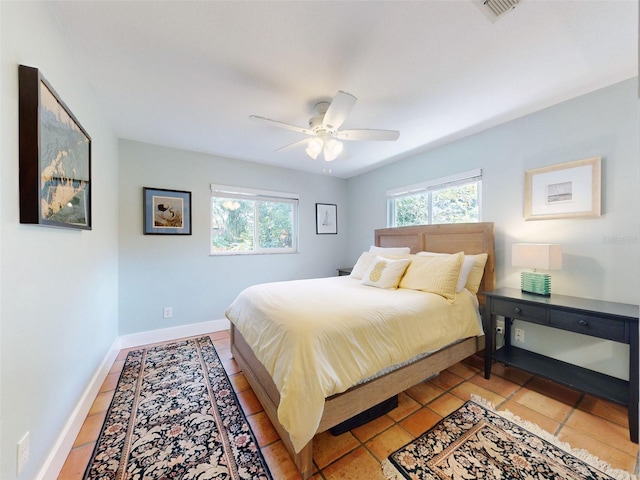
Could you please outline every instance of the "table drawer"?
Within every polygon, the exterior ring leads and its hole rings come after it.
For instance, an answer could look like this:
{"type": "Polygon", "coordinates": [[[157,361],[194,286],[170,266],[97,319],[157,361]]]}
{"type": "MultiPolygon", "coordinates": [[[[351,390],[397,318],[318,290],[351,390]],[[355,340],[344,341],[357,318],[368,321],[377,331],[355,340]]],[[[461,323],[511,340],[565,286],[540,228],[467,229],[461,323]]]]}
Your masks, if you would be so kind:
{"type": "Polygon", "coordinates": [[[546,313],[547,309],[544,307],[535,306],[518,302],[494,299],[492,303],[492,313],[506,317],[525,320],[529,322],[547,325],[546,313]]]}
{"type": "Polygon", "coordinates": [[[559,311],[550,311],[550,326],[583,334],[625,343],[629,341],[625,322],[616,319],[600,317],[586,314],[574,313],[559,311]]]}

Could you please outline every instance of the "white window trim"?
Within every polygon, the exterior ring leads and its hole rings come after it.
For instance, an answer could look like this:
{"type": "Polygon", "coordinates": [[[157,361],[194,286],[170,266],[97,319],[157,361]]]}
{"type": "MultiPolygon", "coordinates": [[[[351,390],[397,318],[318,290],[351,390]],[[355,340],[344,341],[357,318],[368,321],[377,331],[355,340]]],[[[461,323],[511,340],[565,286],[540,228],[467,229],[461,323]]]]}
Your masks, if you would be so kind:
{"type": "MultiPolygon", "coordinates": [[[[282,203],[289,203],[294,205],[294,213],[292,235],[292,248],[269,248],[267,249],[259,248],[256,243],[253,250],[241,251],[212,251],[213,226],[210,224],[210,256],[247,255],[284,254],[299,253],[298,238],[299,219],[298,216],[299,194],[295,193],[274,191],[224,185],[214,184],[209,185],[211,189],[210,202],[214,197],[225,198],[232,198],[256,201],[270,201],[282,203]]],[[[257,238],[257,221],[254,227],[254,238],[257,238]]]]}
{"type": "Polygon", "coordinates": [[[293,201],[299,201],[299,194],[295,193],[281,192],[266,190],[255,189],[243,187],[228,186],[215,184],[211,184],[211,194],[217,196],[223,196],[226,198],[246,198],[263,200],[266,199],[270,199],[280,201],[284,201],[288,200],[293,201]]]}
{"type": "MultiPolygon", "coordinates": [[[[475,181],[477,182],[478,206],[478,222],[482,222],[482,207],[481,203],[482,193],[482,168],[472,170],[452,175],[392,189],[386,191],[387,207],[387,227],[395,227],[395,200],[405,197],[441,190],[456,185],[461,185],[475,181]]],[[[433,224],[432,210],[430,205],[429,210],[429,224],[433,224]]]]}
{"type": "Polygon", "coordinates": [[[463,183],[468,183],[475,179],[481,180],[483,170],[479,169],[469,171],[423,182],[393,189],[385,191],[387,198],[395,198],[419,193],[423,191],[436,190],[463,183]]]}

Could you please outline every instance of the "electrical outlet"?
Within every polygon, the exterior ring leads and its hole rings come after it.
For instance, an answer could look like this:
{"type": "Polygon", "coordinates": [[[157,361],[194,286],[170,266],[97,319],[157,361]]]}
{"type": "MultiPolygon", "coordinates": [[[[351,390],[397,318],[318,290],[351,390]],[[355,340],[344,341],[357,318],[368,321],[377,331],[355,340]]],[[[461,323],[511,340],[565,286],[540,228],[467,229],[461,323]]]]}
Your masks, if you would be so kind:
{"type": "Polygon", "coordinates": [[[496,333],[499,334],[504,334],[505,330],[505,325],[504,320],[497,320],[496,323],[496,333]]]}
{"type": "Polygon", "coordinates": [[[514,332],[514,337],[515,341],[519,342],[524,343],[524,330],[520,328],[516,328],[514,332]]]}
{"type": "Polygon", "coordinates": [[[17,476],[21,473],[29,459],[30,435],[27,431],[24,436],[20,440],[17,445],[17,476]]]}
{"type": "Polygon", "coordinates": [[[172,307],[168,306],[169,307],[164,307],[163,312],[163,318],[171,318],[172,316],[172,307]]]}

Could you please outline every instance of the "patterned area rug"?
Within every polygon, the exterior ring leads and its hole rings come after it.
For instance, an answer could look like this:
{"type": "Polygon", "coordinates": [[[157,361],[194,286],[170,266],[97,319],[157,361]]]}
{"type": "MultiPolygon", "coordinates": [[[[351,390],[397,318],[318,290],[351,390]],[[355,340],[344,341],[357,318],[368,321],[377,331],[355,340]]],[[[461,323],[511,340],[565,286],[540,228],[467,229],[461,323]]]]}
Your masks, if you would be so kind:
{"type": "Polygon", "coordinates": [[[420,437],[390,455],[382,466],[386,479],[436,480],[453,479],[516,480],[549,480],[553,479],[576,480],[635,479],[636,477],[624,471],[613,469],[584,450],[572,450],[554,437],[531,424],[520,420],[507,412],[498,412],[485,400],[475,397],[420,437]]]}
{"type": "Polygon", "coordinates": [[[129,352],[95,449],[83,479],[253,479],[268,480],[273,479],[210,338],[203,337],[129,352]]]}

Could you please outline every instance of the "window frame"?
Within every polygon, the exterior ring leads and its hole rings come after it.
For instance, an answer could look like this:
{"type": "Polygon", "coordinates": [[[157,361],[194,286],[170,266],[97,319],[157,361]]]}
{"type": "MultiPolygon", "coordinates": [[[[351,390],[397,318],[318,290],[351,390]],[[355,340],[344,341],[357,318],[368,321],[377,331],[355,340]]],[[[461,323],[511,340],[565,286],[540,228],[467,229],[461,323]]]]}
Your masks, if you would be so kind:
{"type": "Polygon", "coordinates": [[[447,188],[475,183],[477,186],[478,223],[482,221],[482,169],[477,169],[449,176],[409,185],[392,189],[386,191],[387,209],[387,227],[392,228],[397,226],[396,221],[396,200],[416,195],[427,194],[428,198],[428,225],[433,224],[433,193],[447,188]]]}
{"type": "Polygon", "coordinates": [[[299,194],[293,193],[215,184],[211,184],[209,212],[210,216],[210,256],[247,255],[253,255],[286,254],[299,253],[299,194]],[[213,250],[213,204],[214,198],[235,199],[252,202],[254,214],[253,231],[254,246],[252,250],[225,251],[213,250]],[[259,202],[288,203],[292,205],[291,228],[291,247],[273,248],[262,248],[258,245],[260,224],[259,219],[259,202]]]}

